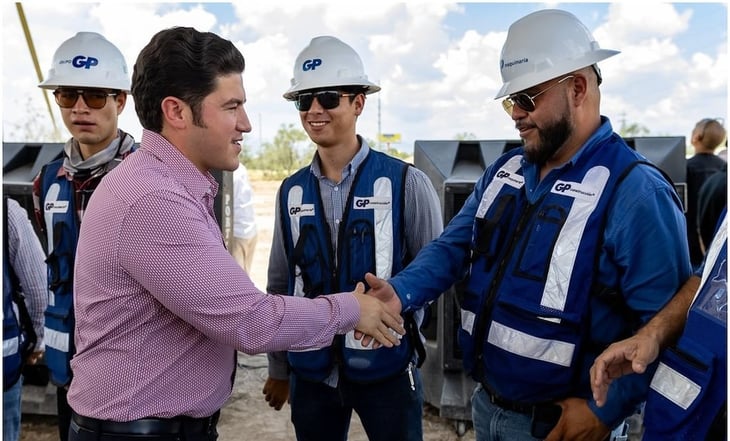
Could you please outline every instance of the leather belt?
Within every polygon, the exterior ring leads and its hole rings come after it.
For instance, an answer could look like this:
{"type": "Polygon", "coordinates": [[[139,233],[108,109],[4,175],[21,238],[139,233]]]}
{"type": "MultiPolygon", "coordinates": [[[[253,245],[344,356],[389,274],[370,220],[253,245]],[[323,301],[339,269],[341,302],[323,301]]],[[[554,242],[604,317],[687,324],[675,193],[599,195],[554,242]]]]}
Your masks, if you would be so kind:
{"type": "Polygon", "coordinates": [[[538,412],[546,406],[551,404],[550,402],[540,403],[530,403],[513,401],[499,396],[490,390],[490,388],[482,382],[482,387],[488,396],[491,403],[506,410],[529,415],[533,415],[537,410],[538,412]]]}
{"type": "Polygon", "coordinates": [[[127,422],[120,422],[104,420],[83,416],[73,412],[72,417],[73,421],[81,427],[98,433],[117,434],[142,435],[187,434],[206,434],[211,432],[216,427],[220,412],[218,411],[211,416],[204,418],[195,418],[182,416],[168,419],[164,418],[147,418],[135,420],[127,422]]]}

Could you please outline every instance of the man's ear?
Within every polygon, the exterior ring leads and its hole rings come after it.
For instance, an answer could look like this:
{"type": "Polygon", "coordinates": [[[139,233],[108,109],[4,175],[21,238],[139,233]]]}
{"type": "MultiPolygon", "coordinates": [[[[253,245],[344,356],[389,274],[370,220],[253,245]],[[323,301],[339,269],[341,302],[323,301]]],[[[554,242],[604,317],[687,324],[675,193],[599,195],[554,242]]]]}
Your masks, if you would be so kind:
{"type": "Polygon", "coordinates": [[[113,98],[115,98],[115,102],[117,109],[117,115],[120,115],[124,109],[126,104],[127,99],[127,95],[128,96],[126,92],[121,91],[113,98]]]}
{"type": "Polygon", "coordinates": [[[356,116],[360,116],[364,109],[364,106],[366,98],[364,94],[358,94],[355,98],[354,103],[356,116]]]}
{"type": "Polygon", "coordinates": [[[189,110],[189,106],[181,100],[175,97],[168,96],[163,99],[161,103],[161,108],[163,115],[163,119],[172,127],[179,129],[185,128],[187,124],[186,117],[186,110],[189,110]]]}

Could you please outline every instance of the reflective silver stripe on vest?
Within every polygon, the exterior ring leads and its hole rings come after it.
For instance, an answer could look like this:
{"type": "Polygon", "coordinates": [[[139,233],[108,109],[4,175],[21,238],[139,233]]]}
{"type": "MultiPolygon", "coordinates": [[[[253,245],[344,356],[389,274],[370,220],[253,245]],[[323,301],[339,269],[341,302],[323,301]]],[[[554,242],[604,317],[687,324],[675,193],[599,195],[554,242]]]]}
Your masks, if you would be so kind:
{"type": "Polygon", "coordinates": [[[549,340],[535,337],[518,330],[508,327],[497,322],[493,321],[490,327],[488,338],[488,342],[498,347],[510,352],[524,357],[547,362],[567,367],[570,366],[575,348],[574,344],[564,342],[555,340],[549,340]]]}
{"type": "Polygon", "coordinates": [[[63,332],[45,327],[44,330],[44,339],[45,345],[52,348],[62,352],[69,352],[69,332],[63,332]]]}
{"type": "Polygon", "coordinates": [[[716,235],[711,244],[706,256],[700,285],[693,300],[693,304],[707,280],[712,274],[714,266],[723,246],[727,240],[727,215],[726,215],[716,233],[716,235]]]}
{"type": "Polygon", "coordinates": [[[470,311],[461,308],[461,327],[467,332],[472,335],[474,324],[475,324],[476,314],[470,311]]]}
{"type": "Polygon", "coordinates": [[[686,410],[699,395],[701,391],[701,387],[682,374],[668,366],[662,362],[660,362],[650,385],[651,388],[670,401],[684,410],[686,410]]]}
{"type": "Polygon", "coordinates": [[[518,189],[524,187],[524,178],[515,172],[520,169],[522,156],[516,155],[508,160],[497,172],[494,177],[485,190],[476,213],[476,217],[483,218],[489,208],[493,203],[504,185],[509,185],[518,189]]]}
{"type": "Polygon", "coordinates": [[[570,280],[577,256],[579,245],[589,218],[598,205],[601,196],[611,173],[605,166],[596,166],[587,171],[582,182],[568,182],[557,180],[550,192],[573,197],[574,201],[566,220],[560,232],[554,247],[542,296],[541,305],[563,312],[570,286],[570,280]]]}
{"type": "Polygon", "coordinates": [[[59,201],[58,197],[61,188],[58,183],[53,183],[47,190],[45,199],[43,202],[45,224],[47,228],[47,254],[50,255],[53,251],[55,242],[53,236],[53,215],[57,213],[62,214],[67,213],[69,206],[69,201],[59,201]]]}
{"type": "Polygon", "coordinates": [[[14,338],[4,339],[3,342],[3,357],[6,357],[14,355],[18,353],[19,343],[19,337],[12,337],[14,338]]]}
{"type": "MultiPolygon", "coordinates": [[[[392,276],[393,255],[394,251],[393,240],[393,200],[391,179],[387,177],[379,177],[373,185],[373,198],[354,198],[352,209],[366,209],[373,210],[374,226],[375,258],[376,276],[386,280],[392,276]]],[[[354,331],[349,331],[345,337],[345,344],[347,348],[360,350],[373,349],[374,340],[367,346],[362,346],[362,341],[354,339],[354,331]]]]}
{"type": "MultiPolygon", "coordinates": [[[[290,190],[287,196],[287,212],[289,216],[292,239],[292,243],[296,246],[300,236],[300,229],[299,218],[303,215],[314,215],[314,206],[311,204],[302,205],[303,195],[303,188],[300,186],[293,186],[290,190]]],[[[293,295],[301,297],[304,297],[303,284],[303,280],[301,274],[301,269],[295,265],[295,282],[293,295]]]]}

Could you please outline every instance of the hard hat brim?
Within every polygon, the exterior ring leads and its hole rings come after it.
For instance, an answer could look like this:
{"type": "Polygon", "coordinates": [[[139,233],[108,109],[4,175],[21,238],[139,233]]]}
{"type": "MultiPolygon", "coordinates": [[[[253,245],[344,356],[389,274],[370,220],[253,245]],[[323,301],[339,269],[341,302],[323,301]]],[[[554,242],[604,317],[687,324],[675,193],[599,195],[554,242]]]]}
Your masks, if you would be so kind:
{"type": "Polygon", "coordinates": [[[365,88],[364,93],[367,95],[380,91],[381,87],[369,81],[358,81],[354,82],[339,82],[330,84],[322,83],[308,85],[306,84],[298,84],[293,86],[282,95],[287,100],[294,100],[299,92],[302,92],[307,90],[329,88],[334,88],[358,86],[365,88]]]}
{"type": "Polygon", "coordinates": [[[583,57],[572,62],[565,62],[558,66],[527,74],[521,75],[513,81],[509,81],[504,83],[495,97],[497,99],[522,91],[558,77],[592,65],[620,53],[620,51],[605,49],[598,49],[583,57]]]}
{"type": "Polygon", "coordinates": [[[121,90],[130,95],[131,89],[129,84],[115,84],[109,83],[105,84],[79,81],[78,77],[72,78],[68,77],[64,78],[56,75],[52,81],[45,80],[38,85],[41,89],[54,90],[60,87],[96,88],[101,89],[121,90]]]}

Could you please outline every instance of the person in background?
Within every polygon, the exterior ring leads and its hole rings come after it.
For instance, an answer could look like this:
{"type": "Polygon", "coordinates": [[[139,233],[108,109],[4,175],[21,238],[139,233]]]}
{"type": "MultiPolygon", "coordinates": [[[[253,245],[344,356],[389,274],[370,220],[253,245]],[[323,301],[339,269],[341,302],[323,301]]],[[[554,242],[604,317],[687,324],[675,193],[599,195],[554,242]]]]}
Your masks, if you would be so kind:
{"type": "MultiPolygon", "coordinates": [[[[380,87],[367,80],[361,58],[352,47],[332,36],[316,36],[295,59],[291,86],[283,96],[295,104],[303,127],[317,148],[312,163],[284,180],[279,190],[268,276],[267,292],[306,298],[351,289],[370,271],[386,278],[398,273],[421,248],[443,231],[440,203],[432,185],[424,173],[412,166],[371,148],[356,131],[356,122],[365,109],[366,95],[380,91],[380,87]]],[[[420,309],[403,315],[409,334],[398,348],[363,347],[353,334],[338,336],[325,348],[318,351],[278,353],[269,355],[269,376],[263,390],[266,399],[277,411],[290,396],[292,422],[299,441],[346,440],[353,410],[357,413],[370,441],[420,441],[423,437],[422,423],[423,393],[418,365],[424,359],[425,351],[419,329],[424,311],[420,309]]]]}
{"type": "Polygon", "coordinates": [[[714,236],[715,229],[723,211],[726,207],[728,203],[727,182],[727,170],[726,168],[715,173],[707,178],[698,192],[697,201],[697,223],[699,231],[703,254],[706,252],[714,236]]]}
{"type": "Polygon", "coordinates": [[[43,316],[48,300],[45,254],[28,217],[28,213],[14,199],[3,197],[3,272],[3,414],[3,441],[19,441],[21,425],[21,405],[23,381],[22,370],[25,364],[33,365],[42,357],[44,350],[44,339],[43,316]]]}
{"type": "Polygon", "coordinates": [[[351,292],[309,299],[270,295],[259,291],[226,249],[212,208],[219,187],[210,170],[233,171],[237,166],[244,134],[252,130],[244,105],[247,99],[241,76],[246,62],[233,43],[215,34],[186,27],[174,27],[157,32],[139,54],[134,66],[131,91],[135,99],[135,109],[143,128],[141,147],[103,178],[89,202],[79,236],[75,273],[76,353],[71,363],[74,374],[67,398],[73,410],[70,441],[111,440],[117,441],[174,440],[216,441],[218,413],[232,392],[237,350],[250,354],[281,350],[308,350],[328,346],[335,336],[356,329],[374,337],[385,346],[397,346],[404,331],[399,315],[390,313],[384,304],[365,294],[362,283],[351,292]]]}
{"type": "Polygon", "coordinates": [[[615,427],[614,437],[622,436],[624,418],[633,413],[645,396],[651,374],[624,377],[610,385],[608,405],[598,408],[592,398],[589,371],[595,357],[611,343],[633,334],[640,324],[649,320],[690,275],[685,222],[679,197],[660,171],[615,134],[609,119],[600,113],[602,75],[597,64],[619,52],[600,48],[584,24],[567,11],[548,9],[530,13],[510,25],[501,54],[500,67],[503,83],[497,95],[519,133],[523,145],[505,153],[486,169],[458,214],[447,224],[442,235],[424,248],[406,268],[387,281],[368,274],[369,292],[405,312],[422,307],[458,281],[461,327],[458,332],[464,368],[478,384],[472,396],[472,416],[477,440],[606,440],[615,427]]]}
{"type": "MultiPolygon", "coordinates": [[[[715,150],[720,147],[726,139],[726,131],[721,122],[716,119],[704,118],[696,123],[691,135],[691,144],[694,149],[694,155],[687,160],[687,207],[686,211],[687,229],[687,235],[689,246],[691,263],[695,268],[702,262],[704,254],[703,247],[699,234],[699,226],[704,222],[699,216],[699,191],[705,181],[716,172],[727,169],[727,162],[715,154],[715,150]]],[[[711,223],[710,236],[714,230],[715,223],[711,223]]]]}
{"type": "Polygon", "coordinates": [[[42,232],[46,235],[48,279],[51,295],[45,316],[46,344],[45,360],[49,370],[51,380],[56,387],[59,434],[61,441],[67,440],[71,411],[67,401],[67,390],[73,376],[70,361],[75,351],[74,336],[73,273],[79,229],[89,200],[102,178],[136,148],[133,137],[118,127],[118,118],[124,109],[130,87],[129,75],[126,62],[120,50],[99,33],[80,32],[61,44],[54,54],[48,76],[38,87],[52,91],[66,127],[72,136],[65,144],[62,157],[43,166],[33,185],[35,213],[42,232]]]}
{"type": "Polygon", "coordinates": [[[257,228],[254,207],[254,195],[249,178],[247,170],[244,164],[240,163],[238,167],[233,172],[233,233],[229,242],[228,247],[231,254],[239,264],[250,276],[255,248],[257,240],[257,228]]]}
{"type": "Polygon", "coordinates": [[[685,283],[668,304],[632,337],[613,344],[597,357],[591,369],[591,385],[597,406],[607,404],[607,391],[611,384],[622,376],[633,373],[643,374],[659,356],[660,361],[652,380],[645,407],[643,441],[682,440],[727,440],[727,213],[723,211],[714,239],[709,247],[702,265],[685,283]]]}

